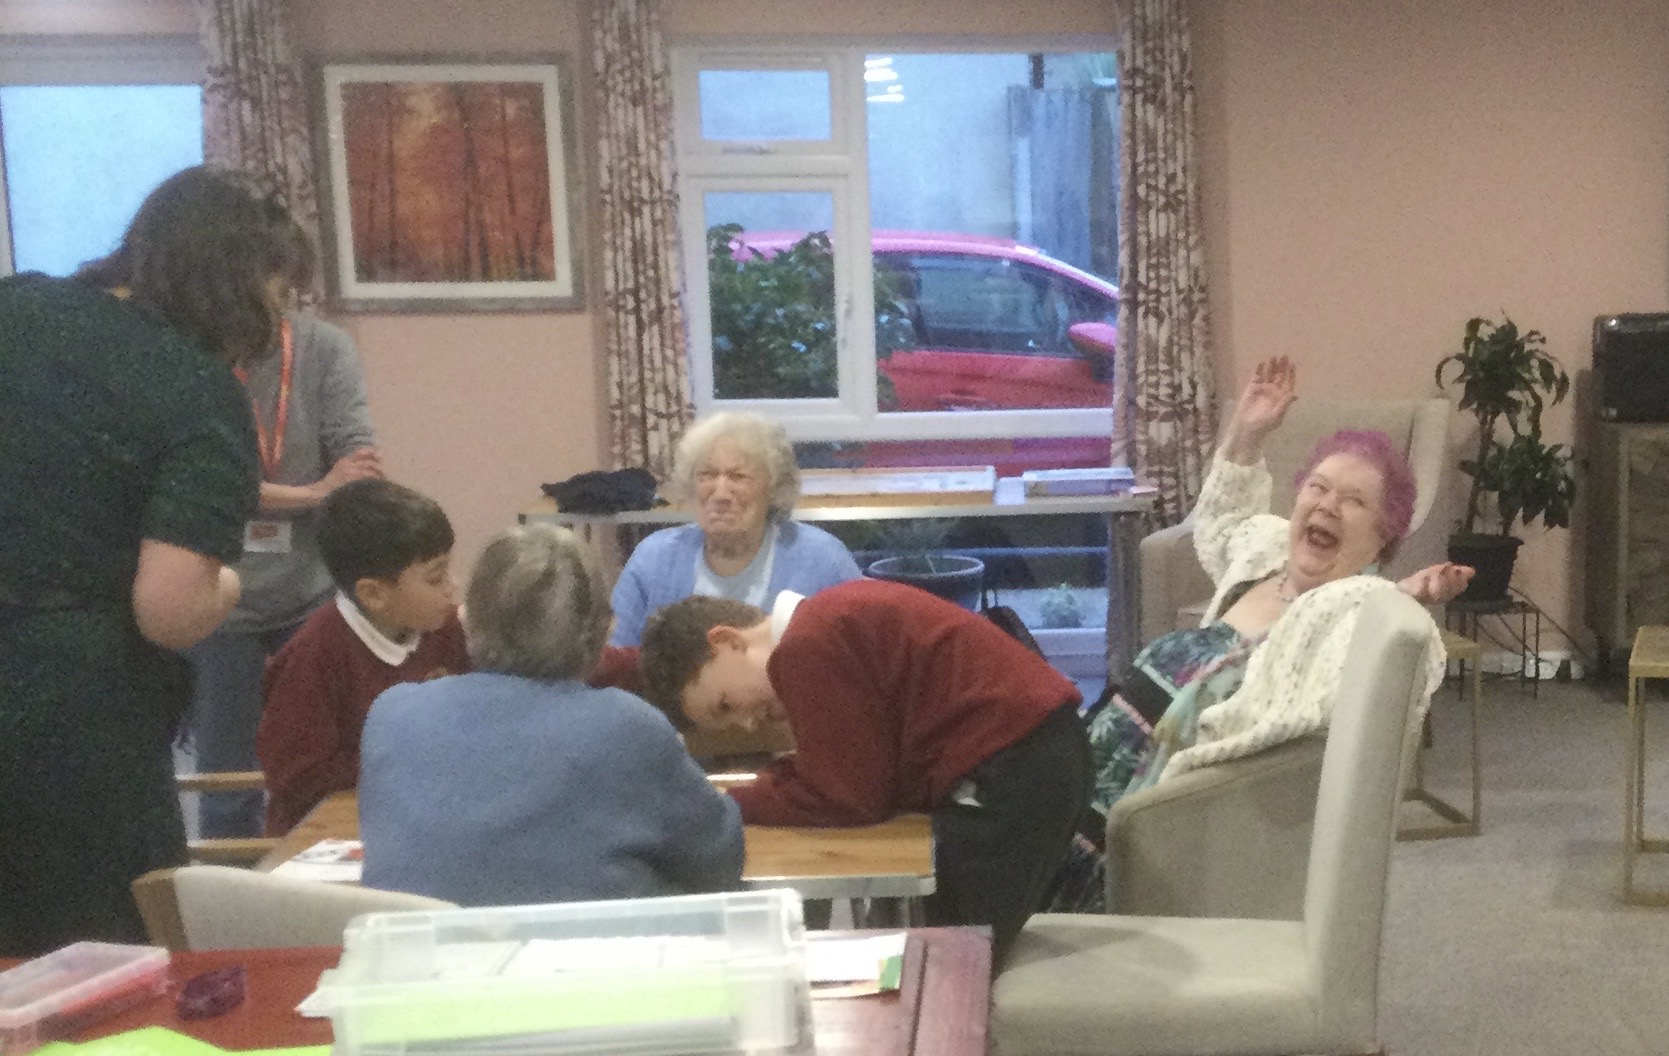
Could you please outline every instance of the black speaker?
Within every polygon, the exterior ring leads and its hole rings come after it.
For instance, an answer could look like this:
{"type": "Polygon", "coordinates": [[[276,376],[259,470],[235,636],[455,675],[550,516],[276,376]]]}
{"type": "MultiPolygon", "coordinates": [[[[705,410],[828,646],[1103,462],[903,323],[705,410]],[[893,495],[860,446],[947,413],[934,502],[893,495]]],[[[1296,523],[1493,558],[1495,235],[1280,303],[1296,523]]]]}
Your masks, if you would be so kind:
{"type": "Polygon", "coordinates": [[[1593,332],[1593,357],[1598,414],[1603,420],[1629,422],[1669,422],[1669,313],[1635,313],[1596,317],[1593,332]]]}

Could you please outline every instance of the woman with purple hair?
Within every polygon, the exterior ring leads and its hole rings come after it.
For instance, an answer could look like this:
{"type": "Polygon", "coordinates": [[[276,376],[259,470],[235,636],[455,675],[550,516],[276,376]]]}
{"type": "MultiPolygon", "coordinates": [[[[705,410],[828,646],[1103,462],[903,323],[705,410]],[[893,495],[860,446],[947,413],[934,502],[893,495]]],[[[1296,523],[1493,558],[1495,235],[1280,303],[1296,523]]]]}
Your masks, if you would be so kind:
{"type": "MultiPolygon", "coordinates": [[[[1100,847],[1110,805],[1129,792],[1193,769],[1248,755],[1326,728],[1360,603],[1375,591],[1401,590],[1425,605],[1447,601],[1465,588],[1474,570],[1454,564],[1433,565],[1394,585],[1377,574],[1409,531],[1416,495],[1414,472],[1386,435],[1378,432],[1341,430],[1317,442],[1297,480],[1298,492],[1289,519],[1268,513],[1273,483],[1262,459],[1263,440],[1279,426],[1296,398],[1296,370],[1285,356],[1262,361],[1239,399],[1193,514],[1198,557],[1217,588],[1200,626],[1166,634],[1148,645],[1109,687],[1089,721],[1096,781],[1075,854],[1060,874],[1048,908],[1058,911],[1100,911],[1104,906],[1104,859],[1100,847]]],[[[1426,698],[1442,676],[1445,659],[1435,624],[1431,626],[1426,698]]]]}

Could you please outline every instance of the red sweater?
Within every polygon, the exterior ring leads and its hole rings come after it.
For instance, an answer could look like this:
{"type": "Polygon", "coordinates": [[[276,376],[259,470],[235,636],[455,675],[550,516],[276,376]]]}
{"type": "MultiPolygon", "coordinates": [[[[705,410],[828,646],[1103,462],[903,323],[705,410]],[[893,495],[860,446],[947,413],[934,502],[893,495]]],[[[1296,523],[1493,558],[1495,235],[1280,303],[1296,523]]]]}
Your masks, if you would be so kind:
{"type": "Polygon", "coordinates": [[[263,681],[264,707],[257,734],[257,755],[268,785],[266,828],[268,835],[283,835],[330,792],[354,788],[358,780],[361,735],[367,714],[376,696],[394,685],[471,671],[461,624],[454,614],[438,631],[423,635],[416,649],[400,665],[392,666],[375,656],[346,622],[333,601],[318,608],[267,665],[263,681]]]}
{"type": "Polygon", "coordinates": [[[768,676],[784,707],[796,742],[796,753],[772,765],[753,782],[731,789],[746,823],[774,825],[851,825],[876,823],[901,812],[931,810],[946,801],[966,775],[997,752],[1017,742],[1061,706],[1082,702],[1074,684],[985,618],[912,587],[881,581],[858,580],[825,589],[801,602],[767,663],[768,676]]]}

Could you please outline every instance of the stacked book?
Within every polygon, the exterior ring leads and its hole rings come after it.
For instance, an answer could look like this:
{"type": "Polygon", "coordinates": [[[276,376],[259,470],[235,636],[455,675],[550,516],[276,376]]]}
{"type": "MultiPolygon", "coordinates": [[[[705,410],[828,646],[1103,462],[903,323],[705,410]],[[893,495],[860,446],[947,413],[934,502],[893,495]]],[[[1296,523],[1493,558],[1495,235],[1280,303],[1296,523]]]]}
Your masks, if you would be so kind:
{"type": "Polygon", "coordinates": [[[1135,487],[1133,470],[1124,466],[1037,470],[1026,471],[1021,475],[1023,491],[1027,498],[1057,496],[1115,495],[1130,493],[1135,487]]]}

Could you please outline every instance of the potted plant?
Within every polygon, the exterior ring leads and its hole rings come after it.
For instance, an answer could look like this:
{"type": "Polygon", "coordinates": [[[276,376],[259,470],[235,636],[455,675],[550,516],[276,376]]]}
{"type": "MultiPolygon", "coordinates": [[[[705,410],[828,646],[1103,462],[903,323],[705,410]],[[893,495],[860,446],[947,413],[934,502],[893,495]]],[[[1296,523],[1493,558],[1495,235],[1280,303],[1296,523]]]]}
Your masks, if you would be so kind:
{"type": "Polygon", "coordinates": [[[1546,444],[1542,437],[1542,411],[1568,395],[1569,377],[1556,358],[1546,351],[1544,335],[1535,330],[1521,331],[1505,314],[1501,323],[1475,317],[1466,324],[1461,351],[1441,359],[1435,371],[1438,386],[1460,385],[1460,408],[1471,413],[1479,425],[1476,453],[1458,465],[1472,479],[1464,517],[1449,543],[1448,559],[1477,568],[1477,574],[1459,600],[1480,603],[1506,600],[1520,539],[1512,532],[1541,520],[1548,528],[1568,526],[1575,485],[1571,454],[1563,444],[1546,444]],[[1485,495],[1494,496],[1493,509],[1486,509],[1485,495]]]}
{"type": "Polygon", "coordinates": [[[878,547],[893,552],[870,563],[864,572],[867,577],[910,584],[971,610],[978,610],[984,581],[984,563],[976,558],[941,551],[955,521],[939,519],[887,521],[874,533],[878,547]]]}

